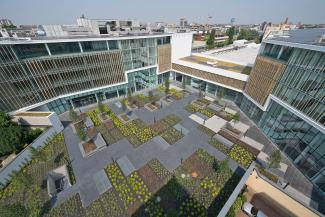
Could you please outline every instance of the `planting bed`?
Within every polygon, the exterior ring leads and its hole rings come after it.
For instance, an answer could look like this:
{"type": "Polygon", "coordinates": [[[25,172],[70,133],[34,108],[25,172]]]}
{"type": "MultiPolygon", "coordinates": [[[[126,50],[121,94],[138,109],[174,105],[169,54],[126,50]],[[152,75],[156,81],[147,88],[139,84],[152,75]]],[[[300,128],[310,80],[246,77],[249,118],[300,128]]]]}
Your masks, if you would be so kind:
{"type": "Polygon", "coordinates": [[[179,117],[173,114],[171,114],[167,116],[159,120],[158,120],[149,127],[154,131],[156,135],[160,135],[161,134],[169,128],[175,125],[181,121],[182,119],[179,117]]]}
{"type": "Polygon", "coordinates": [[[150,128],[146,126],[146,125],[142,120],[138,119],[132,121],[126,125],[129,131],[130,131],[130,135],[128,136],[129,140],[134,146],[135,147],[137,147],[142,144],[148,141],[154,137],[155,135],[154,131],[150,128]]]}
{"type": "Polygon", "coordinates": [[[197,99],[196,101],[206,105],[208,105],[212,102],[210,101],[209,100],[204,98],[203,98],[199,98],[201,99],[197,99]]]}
{"type": "Polygon", "coordinates": [[[65,217],[76,216],[99,217],[108,217],[106,216],[115,217],[125,215],[124,210],[120,207],[118,198],[115,193],[113,189],[109,189],[108,191],[101,195],[99,199],[95,201],[89,206],[86,209],[82,207],[79,195],[77,194],[55,208],[50,210],[50,212],[45,216],[52,217],[65,217]]]}
{"type": "Polygon", "coordinates": [[[122,114],[120,117],[126,122],[130,120],[130,119],[126,114],[122,114]]]}
{"type": "Polygon", "coordinates": [[[174,144],[184,136],[181,132],[172,127],[171,127],[162,134],[162,138],[168,143],[171,145],[174,144]]]}
{"type": "Polygon", "coordinates": [[[213,110],[209,108],[201,108],[198,106],[193,104],[189,104],[185,106],[185,110],[191,113],[194,113],[199,112],[204,115],[210,118],[216,114],[217,113],[213,110]]]}
{"type": "Polygon", "coordinates": [[[165,179],[169,180],[171,176],[171,173],[158,161],[160,160],[154,159],[148,162],[148,164],[149,166],[158,177],[161,180],[167,180],[165,179]]]}
{"type": "Polygon", "coordinates": [[[136,201],[136,198],[134,193],[129,186],[127,181],[116,163],[115,163],[108,165],[108,166],[105,170],[107,174],[109,179],[111,182],[117,193],[119,198],[122,200],[124,208],[127,209],[136,201]]]}
{"type": "Polygon", "coordinates": [[[140,119],[134,120],[126,124],[123,123],[117,116],[109,107],[105,105],[104,108],[108,115],[109,115],[113,122],[115,127],[118,128],[124,137],[127,137],[131,144],[135,147],[137,147],[153,138],[155,136],[155,132],[149,127],[141,120],[140,119]]]}
{"type": "MultiPolygon", "coordinates": [[[[67,165],[68,171],[72,185],[75,183],[75,178],[71,167],[67,159],[69,159],[67,150],[64,141],[64,137],[62,133],[60,133],[50,140],[47,145],[40,150],[40,156],[45,156],[45,160],[38,157],[34,157],[31,162],[20,171],[18,172],[22,178],[22,174],[27,174],[31,179],[31,183],[28,184],[28,187],[24,186],[15,175],[11,181],[4,189],[0,190],[0,204],[19,204],[27,208],[31,202],[35,202],[37,206],[39,206],[41,213],[49,207],[49,197],[47,191],[46,184],[44,188],[44,184],[48,172],[58,167],[63,165],[67,165]]],[[[62,215],[55,215],[58,216],[64,216],[62,215]]],[[[71,213],[74,211],[72,209],[71,213]]]]}
{"type": "Polygon", "coordinates": [[[100,132],[104,139],[106,143],[106,144],[111,145],[115,143],[123,138],[125,138],[124,137],[118,128],[112,127],[114,128],[108,129],[103,125],[101,125],[95,128],[100,132]]]}
{"type": "Polygon", "coordinates": [[[146,179],[144,180],[149,189],[152,193],[156,193],[163,185],[163,180],[160,179],[149,165],[150,164],[146,164],[138,170],[139,175],[144,178],[146,179]]]}
{"type": "Polygon", "coordinates": [[[205,126],[200,124],[197,128],[201,131],[208,135],[209,137],[213,137],[216,133],[210,129],[206,127],[205,126]]]}
{"type": "Polygon", "coordinates": [[[220,112],[216,112],[216,114],[214,115],[216,115],[227,121],[231,121],[233,118],[233,116],[231,114],[224,111],[218,111],[220,112]]]}
{"type": "Polygon", "coordinates": [[[220,151],[227,155],[229,154],[230,149],[228,147],[214,139],[210,139],[209,142],[210,146],[211,145],[220,151]]]}
{"type": "Polygon", "coordinates": [[[234,145],[229,153],[229,157],[230,157],[236,161],[240,164],[247,168],[252,162],[253,161],[255,160],[255,156],[244,148],[236,144],[234,144],[234,145]]]}
{"type": "Polygon", "coordinates": [[[146,108],[151,111],[155,111],[155,110],[159,109],[159,107],[157,103],[149,103],[145,105],[146,108]]]}
{"type": "Polygon", "coordinates": [[[90,118],[94,124],[94,126],[98,126],[101,125],[102,122],[101,121],[98,116],[100,112],[99,112],[98,108],[96,109],[91,111],[86,114],[90,117],[90,118]]]}
{"type": "Polygon", "coordinates": [[[174,88],[171,88],[170,91],[171,97],[176,100],[179,100],[183,98],[184,96],[183,92],[178,90],[174,88]]]}

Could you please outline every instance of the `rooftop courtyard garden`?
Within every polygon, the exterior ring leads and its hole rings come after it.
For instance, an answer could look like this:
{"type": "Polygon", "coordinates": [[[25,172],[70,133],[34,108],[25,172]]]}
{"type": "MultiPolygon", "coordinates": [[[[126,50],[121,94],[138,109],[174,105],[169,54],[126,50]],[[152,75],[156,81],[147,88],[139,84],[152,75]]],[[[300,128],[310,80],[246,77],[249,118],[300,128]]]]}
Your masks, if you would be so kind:
{"type": "Polygon", "coordinates": [[[81,112],[70,109],[68,117],[71,123],[41,150],[34,150],[33,159],[30,163],[14,176],[10,184],[4,187],[0,195],[0,214],[16,210],[25,214],[20,216],[152,216],[215,216],[222,208],[235,188],[246,169],[256,157],[255,153],[238,140],[243,132],[232,133],[225,124],[216,130],[208,124],[214,120],[226,123],[240,119],[237,115],[221,106],[212,106],[216,103],[199,94],[194,94],[177,87],[162,86],[157,89],[131,96],[107,103],[101,103],[81,112]],[[59,192],[57,197],[49,198],[46,188],[46,177],[50,171],[63,165],[67,166],[72,187],[59,192]],[[222,135],[233,142],[224,144],[216,139],[222,135]],[[158,106],[153,110],[147,103],[158,106]],[[135,107],[130,102],[136,100],[135,107]]]}
{"type": "Polygon", "coordinates": [[[74,174],[70,164],[70,160],[67,151],[64,140],[64,135],[61,133],[57,135],[41,149],[33,149],[32,152],[33,158],[24,168],[19,171],[12,174],[12,181],[0,191],[0,216],[42,216],[51,208],[51,199],[48,194],[46,182],[47,173],[51,170],[63,165],[67,165],[68,170],[71,183],[74,184],[75,180],[74,174]]]}

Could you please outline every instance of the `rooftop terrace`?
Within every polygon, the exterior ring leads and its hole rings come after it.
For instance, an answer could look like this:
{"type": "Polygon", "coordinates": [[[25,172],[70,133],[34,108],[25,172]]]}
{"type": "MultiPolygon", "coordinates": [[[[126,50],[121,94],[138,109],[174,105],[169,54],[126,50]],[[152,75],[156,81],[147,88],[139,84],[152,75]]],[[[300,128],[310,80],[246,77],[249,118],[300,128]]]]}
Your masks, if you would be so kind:
{"type": "Polygon", "coordinates": [[[205,57],[201,56],[192,55],[192,56],[185,57],[179,60],[181,60],[202,65],[216,68],[218,68],[244,74],[249,75],[252,68],[248,66],[245,66],[230,62],[223,61],[205,57]]]}
{"type": "Polygon", "coordinates": [[[252,44],[247,44],[240,46],[236,46],[232,45],[225,47],[204,52],[202,54],[207,56],[208,57],[223,61],[225,61],[235,63],[239,65],[249,66],[253,66],[256,58],[257,57],[260,45],[259,44],[251,43],[252,44]]]}

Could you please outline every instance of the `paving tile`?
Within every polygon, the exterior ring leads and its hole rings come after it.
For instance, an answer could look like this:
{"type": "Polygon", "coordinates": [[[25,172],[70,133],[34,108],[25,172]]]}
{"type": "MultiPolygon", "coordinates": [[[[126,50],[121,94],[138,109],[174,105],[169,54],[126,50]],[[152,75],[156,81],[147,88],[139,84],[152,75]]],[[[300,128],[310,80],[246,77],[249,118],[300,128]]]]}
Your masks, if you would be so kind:
{"type": "Polygon", "coordinates": [[[160,136],[157,136],[152,139],[152,140],[157,143],[162,150],[164,150],[168,148],[169,147],[171,146],[160,136]]]}
{"type": "Polygon", "coordinates": [[[117,162],[122,171],[125,176],[128,176],[129,175],[136,170],[134,166],[130,161],[127,156],[124,156],[120,158],[117,161],[117,162]]]}
{"type": "Polygon", "coordinates": [[[219,142],[223,144],[229,148],[231,148],[233,146],[233,142],[230,141],[222,136],[218,134],[214,135],[213,138],[217,140],[219,142]]]}
{"type": "Polygon", "coordinates": [[[175,129],[181,132],[185,135],[187,135],[189,132],[189,130],[184,127],[180,124],[176,124],[174,127],[175,129]]]}
{"type": "Polygon", "coordinates": [[[104,170],[100,170],[100,171],[95,174],[94,173],[93,179],[95,182],[97,189],[100,195],[101,194],[102,194],[112,187],[112,185],[107,176],[107,175],[104,170]]]}

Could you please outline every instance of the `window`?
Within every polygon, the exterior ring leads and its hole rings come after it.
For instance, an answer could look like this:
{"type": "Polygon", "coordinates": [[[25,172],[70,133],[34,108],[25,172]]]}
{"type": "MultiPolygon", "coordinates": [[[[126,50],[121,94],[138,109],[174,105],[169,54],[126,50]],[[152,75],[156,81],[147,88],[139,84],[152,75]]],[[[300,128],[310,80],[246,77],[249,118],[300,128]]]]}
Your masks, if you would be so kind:
{"type": "Polygon", "coordinates": [[[47,56],[49,55],[46,49],[45,44],[15,44],[13,47],[14,50],[19,59],[23,59],[37,57],[43,56],[47,56]]]}
{"type": "Polygon", "coordinates": [[[118,42],[114,40],[115,41],[108,41],[110,51],[111,50],[119,49],[118,42]]]}
{"type": "Polygon", "coordinates": [[[107,46],[106,41],[84,41],[86,42],[81,42],[82,48],[84,52],[100,51],[107,50],[107,46]]]}
{"type": "Polygon", "coordinates": [[[170,36],[166,36],[168,37],[158,38],[157,40],[157,44],[160,45],[166,44],[170,44],[170,36]]]}
{"type": "Polygon", "coordinates": [[[64,42],[60,43],[48,43],[48,46],[52,55],[68,54],[73,53],[79,53],[81,52],[80,49],[78,42],[64,42]]]}
{"type": "Polygon", "coordinates": [[[281,60],[288,61],[288,60],[290,57],[293,50],[293,48],[291,47],[283,47],[283,49],[282,53],[280,57],[281,60]]]}

